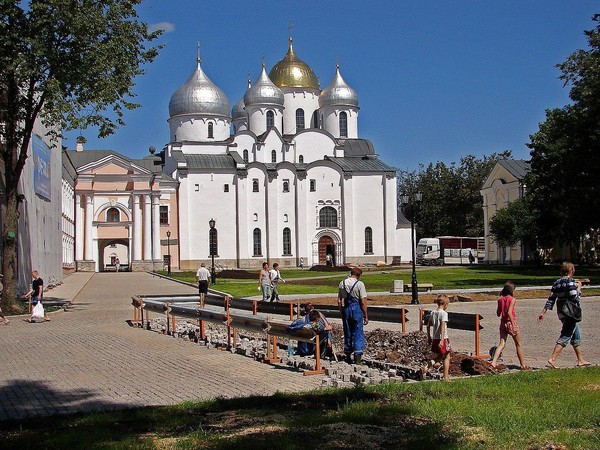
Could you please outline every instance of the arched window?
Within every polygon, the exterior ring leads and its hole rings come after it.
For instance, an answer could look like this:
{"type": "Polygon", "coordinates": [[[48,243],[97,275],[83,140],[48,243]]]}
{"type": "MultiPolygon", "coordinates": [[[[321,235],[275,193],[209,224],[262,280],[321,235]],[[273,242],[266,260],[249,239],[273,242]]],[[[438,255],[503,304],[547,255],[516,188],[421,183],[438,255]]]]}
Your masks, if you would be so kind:
{"type": "Polygon", "coordinates": [[[266,125],[267,129],[270,129],[274,127],[274,115],[273,111],[267,111],[266,118],[266,125]]]}
{"type": "Polygon", "coordinates": [[[272,150],[271,155],[271,161],[272,163],[276,163],[277,161],[277,154],[276,150],[272,150]]]}
{"type": "Polygon", "coordinates": [[[243,159],[245,163],[248,163],[249,161],[249,153],[247,149],[243,150],[243,159]]]}
{"type": "Polygon", "coordinates": [[[252,187],[252,191],[255,192],[259,192],[259,184],[257,179],[254,179],[253,182],[252,187]]]}
{"type": "Polygon", "coordinates": [[[106,217],[106,221],[109,222],[120,222],[120,213],[118,209],[116,208],[110,208],[107,210],[106,217]]]}
{"type": "Polygon", "coordinates": [[[296,110],[296,127],[297,131],[305,129],[305,121],[304,110],[300,108],[296,110]]]}
{"type": "Polygon", "coordinates": [[[319,128],[319,117],[318,110],[315,110],[313,114],[312,123],[312,128],[319,128]]]}
{"type": "Polygon", "coordinates": [[[212,227],[209,231],[209,256],[217,256],[218,254],[218,236],[217,229],[212,227]]]}
{"type": "Polygon", "coordinates": [[[368,254],[372,254],[373,252],[372,229],[371,227],[366,227],[365,230],[365,253],[368,254]]]}
{"type": "Polygon", "coordinates": [[[299,158],[299,163],[302,163],[300,164],[304,163],[304,159],[303,155],[300,155],[299,158]]]}
{"type": "Polygon", "coordinates": [[[283,255],[291,255],[291,233],[290,228],[284,228],[283,231],[283,255]]]}
{"type": "Polygon", "coordinates": [[[319,215],[319,226],[323,228],[324,227],[332,227],[337,228],[337,212],[335,208],[328,206],[321,208],[319,215]]]}
{"type": "Polygon", "coordinates": [[[212,122],[209,122],[208,125],[208,138],[214,138],[214,126],[212,122]]]}
{"type": "Polygon", "coordinates": [[[262,255],[261,244],[261,231],[258,227],[253,230],[253,248],[254,256],[260,256],[262,255]]]}
{"type": "Polygon", "coordinates": [[[340,137],[347,137],[348,135],[347,112],[341,112],[339,117],[339,121],[340,137]]]}

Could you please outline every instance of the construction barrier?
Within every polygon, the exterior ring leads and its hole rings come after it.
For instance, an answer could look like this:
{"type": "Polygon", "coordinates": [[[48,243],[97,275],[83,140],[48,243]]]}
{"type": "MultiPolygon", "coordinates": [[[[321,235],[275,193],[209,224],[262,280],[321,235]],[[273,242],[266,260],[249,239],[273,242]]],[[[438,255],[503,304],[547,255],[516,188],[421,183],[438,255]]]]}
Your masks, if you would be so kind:
{"type": "MultiPolygon", "coordinates": [[[[483,359],[489,358],[489,354],[481,354],[480,349],[480,331],[484,327],[479,323],[484,317],[476,313],[475,314],[452,312],[448,312],[448,328],[463,330],[468,331],[473,331],[475,334],[475,352],[473,356],[483,359]]],[[[427,325],[429,314],[433,311],[420,308],[419,313],[420,322],[419,330],[423,332],[423,327],[427,325]]]]}
{"type": "MultiPolygon", "coordinates": [[[[309,328],[305,328],[291,332],[288,327],[289,323],[261,316],[235,313],[230,312],[231,300],[226,295],[222,304],[225,312],[220,312],[200,307],[189,305],[173,304],[155,299],[151,300],[140,297],[132,297],[132,303],[134,310],[134,322],[138,317],[143,328],[145,311],[149,329],[148,311],[166,314],[166,334],[171,335],[175,332],[176,326],[175,316],[180,317],[199,320],[201,324],[206,321],[227,327],[227,349],[232,349],[232,337],[235,342],[238,328],[254,332],[265,332],[267,336],[267,354],[263,361],[269,363],[282,361],[277,355],[277,336],[295,340],[315,343],[315,370],[304,371],[305,375],[321,374],[325,372],[321,367],[320,339],[319,335],[309,328]]],[[[201,335],[203,329],[201,325],[201,335]]]]}

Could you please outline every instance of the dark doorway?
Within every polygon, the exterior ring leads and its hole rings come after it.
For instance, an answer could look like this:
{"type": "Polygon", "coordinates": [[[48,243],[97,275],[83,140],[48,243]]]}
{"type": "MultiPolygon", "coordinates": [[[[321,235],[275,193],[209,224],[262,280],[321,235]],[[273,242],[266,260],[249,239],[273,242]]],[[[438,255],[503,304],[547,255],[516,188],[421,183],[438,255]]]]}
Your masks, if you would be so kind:
{"type": "Polygon", "coordinates": [[[324,236],[319,239],[319,265],[327,265],[327,256],[329,253],[331,260],[329,265],[335,266],[335,247],[333,239],[329,236],[324,236]]]}

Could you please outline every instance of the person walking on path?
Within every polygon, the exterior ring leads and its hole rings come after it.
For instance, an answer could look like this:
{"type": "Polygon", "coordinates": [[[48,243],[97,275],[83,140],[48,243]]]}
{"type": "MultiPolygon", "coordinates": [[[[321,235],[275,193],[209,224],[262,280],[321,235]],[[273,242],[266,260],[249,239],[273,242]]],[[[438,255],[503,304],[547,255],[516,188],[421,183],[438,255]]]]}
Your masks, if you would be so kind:
{"type": "Polygon", "coordinates": [[[271,282],[272,286],[272,293],[270,299],[271,302],[276,301],[274,302],[279,302],[279,297],[278,286],[279,282],[285,283],[285,280],[281,276],[279,269],[278,270],[279,264],[274,262],[273,267],[270,271],[271,282]]]}
{"type": "Polygon", "coordinates": [[[547,310],[551,310],[556,302],[558,318],[562,323],[562,327],[560,335],[556,343],[554,350],[547,363],[547,367],[553,368],[557,368],[556,363],[557,358],[568,343],[572,345],[577,358],[577,366],[582,367],[592,365],[584,359],[580,346],[581,344],[581,334],[579,324],[581,317],[571,317],[566,314],[564,309],[566,302],[572,302],[576,307],[580,308],[580,296],[581,282],[575,280],[573,276],[575,272],[575,268],[573,264],[569,262],[563,262],[560,271],[561,277],[554,282],[551,289],[551,293],[547,300],[543,309],[538,317],[538,321],[542,321],[547,310]]]}
{"type": "Polygon", "coordinates": [[[202,299],[208,294],[208,289],[210,273],[208,269],[205,267],[205,263],[201,263],[201,264],[196,274],[196,279],[198,283],[199,292],[201,299],[202,306],[204,306],[202,299]]]}
{"type": "Polygon", "coordinates": [[[115,263],[116,273],[118,273],[120,269],[120,259],[117,257],[116,256],[114,263],[115,263]]]}
{"type": "MultiPolygon", "coordinates": [[[[31,312],[30,318],[24,320],[31,322],[34,318],[33,314],[35,310],[35,306],[39,303],[42,304],[43,296],[43,287],[44,283],[37,270],[33,270],[31,276],[32,274],[32,286],[28,292],[21,297],[31,299],[31,303],[34,308],[31,312]]],[[[50,321],[45,310],[44,311],[44,318],[46,321],[50,321]]]]}
{"type": "Polygon", "coordinates": [[[363,282],[359,280],[362,273],[362,269],[356,268],[352,268],[350,276],[341,282],[339,286],[338,301],[338,306],[342,316],[344,336],[344,352],[348,363],[352,362],[351,356],[354,352],[354,364],[361,364],[363,354],[366,344],[363,326],[368,324],[368,314],[366,302],[367,291],[363,282]]]}
{"type": "Polygon", "coordinates": [[[259,290],[262,290],[262,301],[265,302],[269,300],[271,296],[271,291],[272,287],[271,280],[271,273],[268,267],[268,262],[263,262],[261,271],[259,272],[258,281],[258,286],[259,290]]]}
{"type": "MultiPolygon", "coordinates": [[[[444,294],[439,294],[435,302],[439,306],[429,314],[427,325],[427,329],[428,341],[431,346],[431,351],[436,361],[441,361],[443,365],[443,377],[444,381],[449,381],[450,355],[451,351],[450,341],[448,335],[448,316],[447,309],[449,304],[449,300],[448,296],[444,294]],[[431,331],[433,328],[433,334],[431,331]]],[[[428,369],[425,366],[425,371],[428,369]]]]}
{"type": "Polygon", "coordinates": [[[491,365],[495,370],[498,359],[505,346],[508,335],[511,336],[515,344],[517,356],[520,364],[521,370],[530,370],[531,368],[525,364],[521,342],[521,337],[515,311],[516,300],[513,295],[515,290],[515,285],[511,280],[505,283],[498,300],[497,315],[500,319],[500,342],[494,353],[491,365]]]}

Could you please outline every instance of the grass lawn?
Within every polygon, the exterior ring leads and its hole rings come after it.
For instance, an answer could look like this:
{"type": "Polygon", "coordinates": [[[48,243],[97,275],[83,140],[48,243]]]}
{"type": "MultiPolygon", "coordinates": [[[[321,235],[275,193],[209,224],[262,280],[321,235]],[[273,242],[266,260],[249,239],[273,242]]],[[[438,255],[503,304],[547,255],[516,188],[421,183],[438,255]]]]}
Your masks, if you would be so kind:
{"type": "MultiPolygon", "coordinates": [[[[559,277],[559,266],[534,267],[524,266],[508,266],[474,265],[465,266],[417,267],[418,282],[433,284],[435,289],[452,289],[485,288],[495,289],[499,292],[506,281],[511,280],[515,282],[518,288],[526,286],[550,286],[555,279],[559,277]]],[[[349,275],[345,272],[316,272],[305,270],[290,269],[281,271],[281,275],[288,282],[279,284],[280,294],[310,294],[337,295],[337,287],[340,281],[349,275]]],[[[411,267],[403,267],[399,269],[364,272],[361,278],[370,292],[389,292],[394,280],[402,279],[406,285],[411,283],[411,267]]],[[[215,288],[237,297],[259,296],[258,285],[258,271],[256,279],[246,280],[218,278],[215,288]]],[[[576,277],[590,279],[593,284],[600,284],[600,269],[588,267],[577,268],[576,277]]],[[[195,284],[195,272],[174,272],[172,276],[195,284]]]]}
{"type": "Polygon", "coordinates": [[[390,384],[364,388],[316,391],[303,394],[278,394],[273,396],[217,400],[197,403],[187,402],[175,406],[142,408],[136,410],[0,422],[0,440],[3,448],[77,448],[194,449],[299,449],[328,448],[495,449],[585,449],[600,448],[600,367],[581,369],[548,370],[457,379],[448,383],[438,382],[390,384]]]}

